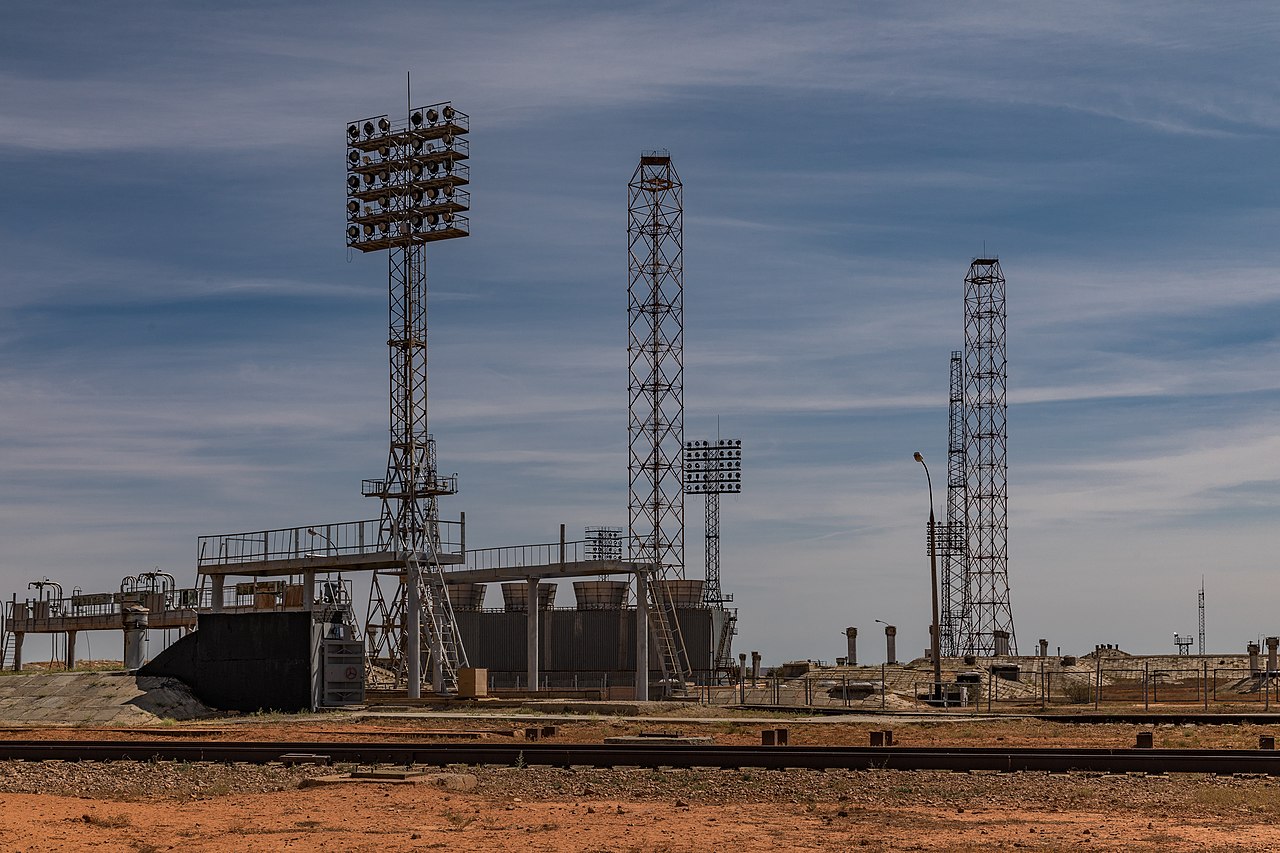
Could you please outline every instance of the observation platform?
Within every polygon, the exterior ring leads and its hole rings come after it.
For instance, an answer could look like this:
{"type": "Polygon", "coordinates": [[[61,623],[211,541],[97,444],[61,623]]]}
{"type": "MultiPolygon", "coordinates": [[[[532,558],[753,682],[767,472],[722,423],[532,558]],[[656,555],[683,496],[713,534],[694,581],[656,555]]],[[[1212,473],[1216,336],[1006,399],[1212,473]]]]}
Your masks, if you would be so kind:
{"type": "MultiPolygon", "coordinates": [[[[197,573],[221,579],[230,576],[265,578],[336,572],[377,571],[395,574],[403,569],[404,559],[383,540],[380,519],[199,537],[197,573]]],[[[646,571],[646,565],[615,559],[599,559],[594,552],[599,543],[585,540],[465,550],[465,517],[457,521],[439,521],[436,563],[441,566],[446,583],[484,583],[541,578],[628,575],[646,571]]],[[[419,558],[425,564],[429,555],[423,554],[419,558]]]]}
{"type": "MultiPolygon", "coordinates": [[[[396,570],[403,567],[405,561],[383,538],[379,519],[200,537],[198,547],[197,574],[218,577],[232,576],[283,577],[313,573],[396,570]]],[[[439,521],[436,562],[441,565],[458,565],[464,563],[465,521],[439,521]]],[[[424,554],[419,557],[425,562],[428,556],[424,554]]]]}

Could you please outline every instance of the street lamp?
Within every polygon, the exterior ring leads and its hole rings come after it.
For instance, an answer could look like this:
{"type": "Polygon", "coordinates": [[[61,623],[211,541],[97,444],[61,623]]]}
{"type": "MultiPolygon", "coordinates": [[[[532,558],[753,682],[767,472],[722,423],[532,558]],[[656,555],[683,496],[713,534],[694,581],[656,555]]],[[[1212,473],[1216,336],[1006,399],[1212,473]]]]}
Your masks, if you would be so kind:
{"type": "Polygon", "coordinates": [[[941,690],[941,673],[939,649],[939,616],[934,505],[929,470],[922,455],[917,450],[914,454],[914,459],[924,467],[929,491],[929,541],[931,580],[932,617],[931,640],[931,655],[934,671],[934,698],[940,698],[941,690]]]}

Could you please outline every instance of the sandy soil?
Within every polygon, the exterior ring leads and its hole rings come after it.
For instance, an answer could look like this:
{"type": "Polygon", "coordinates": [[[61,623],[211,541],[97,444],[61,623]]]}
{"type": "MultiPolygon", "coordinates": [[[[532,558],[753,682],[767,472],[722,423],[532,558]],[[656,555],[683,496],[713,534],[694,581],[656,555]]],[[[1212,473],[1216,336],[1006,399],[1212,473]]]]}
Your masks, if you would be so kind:
{"type": "Polygon", "coordinates": [[[733,806],[614,799],[554,798],[535,801],[486,793],[450,794],[428,786],[376,784],[295,790],[271,794],[228,796],[190,802],[108,802],[49,795],[3,795],[0,799],[0,842],[6,850],[90,849],[103,851],[214,850],[285,850],[368,851],[441,849],[583,851],[796,850],[885,850],[1072,849],[1192,851],[1273,849],[1280,841],[1273,815],[1221,814],[1221,804],[1151,814],[1030,802],[993,809],[980,802],[949,806],[802,804],[746,800],[733,806]]]}

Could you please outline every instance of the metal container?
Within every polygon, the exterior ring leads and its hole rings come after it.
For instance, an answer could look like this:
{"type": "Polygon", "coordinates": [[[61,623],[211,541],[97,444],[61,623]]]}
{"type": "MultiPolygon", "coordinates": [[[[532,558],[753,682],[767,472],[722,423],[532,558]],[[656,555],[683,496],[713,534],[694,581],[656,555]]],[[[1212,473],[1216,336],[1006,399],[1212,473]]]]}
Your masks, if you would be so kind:
{"type": "Polygon", "coordinates": [[[627,581],[578,581],[573,583],[577,610],[611,610],[623,608],[626,604],[629,586],[627,581]]]}
{"type": "Polygon", "coordinates": [[[450,602],[454,610],[481,610],[483,603],[488,584],[480,583],[454,583],[447,586],[450,602]]]}
{"type": "MultiPolygon", "coordinates": [[[[527,595],[528,586],[526,582],[508,582],[501,585],[504,601],[504,609],[509,612],[527,612],[528,608],[527,595]]],[[[539,609],[549,609],[553,606],[556,590],[556,583],[542,582],[538,584],[538,603],[539,609]]]]}
{"type": "Polygon", "coordinates": [[[660,582],[665,586],[667,596],[676,608],[693,608],[702,606],[702,596],[704,581],[700,580],[668,580],[660,582]]]}

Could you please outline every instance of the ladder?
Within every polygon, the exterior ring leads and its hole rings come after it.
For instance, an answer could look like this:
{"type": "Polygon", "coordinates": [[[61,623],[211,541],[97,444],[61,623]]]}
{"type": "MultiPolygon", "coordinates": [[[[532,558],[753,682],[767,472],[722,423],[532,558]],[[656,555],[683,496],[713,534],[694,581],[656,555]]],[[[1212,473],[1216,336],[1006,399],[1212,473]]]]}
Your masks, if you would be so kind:
{"type": "Polygon", "coordinates": [[[732,639],[737,633],[736,623],[737,619],[737,610],[723,610],[725,615],[718,638],[717,647],[713,664],[713,672],[718,674],[722,672],[729,673],[733,667],[732,656],[732,639]]]}
{"type": "Polygon", "coordinates": [[[687,653],[675,609],[663,578],[654,577],[649,581],[650,615],[651,633],[655,640],[663,676],[663,694],[668,697],[684,697],[688,695],[687,677],[692,674],[687,662],[687,653]]]}
{"type": "Polygon", "coordinates": [[[449,598],[443,572],[439,564],[432,560],[423,568],[416,553],[409,551],[406,557],[406,579],[416,574],[419,584],[419,596],[422,606],[423,632],[434,663],[434,657],[439,649],[443,682],[442,689],[446,692],[457,692],[457,669],[469,666],[465,648],[459,639],[456,619],[449,598]]]}

